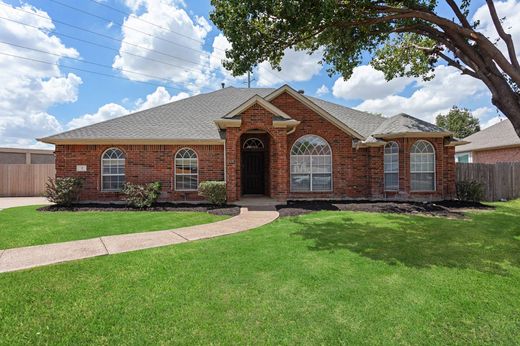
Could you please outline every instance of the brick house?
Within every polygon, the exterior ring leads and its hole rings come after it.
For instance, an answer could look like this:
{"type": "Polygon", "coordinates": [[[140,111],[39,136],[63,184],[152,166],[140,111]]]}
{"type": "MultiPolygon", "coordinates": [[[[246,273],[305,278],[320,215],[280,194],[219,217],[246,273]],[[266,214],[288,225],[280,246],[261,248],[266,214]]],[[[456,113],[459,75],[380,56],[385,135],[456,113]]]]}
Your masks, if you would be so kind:
{"type": "Polygon", "coordinates": [[[261,88],[224,88],[96,124],[40,139],[42,142],[55,144],[57,177],[83,177],[85,181],[80,197],[81,201],[112,201],[120,199],[119,190],[124,182],[143,183],[158,181],[162,182],[161,200],[172,201],[200,200],[196,189],[200,182],[209,180],[226,181],[228,202],[240,200],[243,195],[265,195],[280,201],[299,199],[401,199],[428,200],[453,198],[455,191],[455,146],[461,144],[450,133],[431,124],[402,113],[388,118],[355,110],[306,95],[285,85],[277,89],[261,88]]]}
{"type": "Polygon", "coordinates": [[[504,120],[496,124],[463,139],[470,143],[461,145],[456,148],[456,161],[463,163],[478,163],[493,164],[501,162],[520,162],[520,139],[516,133],[510,120],[504,120]]]}

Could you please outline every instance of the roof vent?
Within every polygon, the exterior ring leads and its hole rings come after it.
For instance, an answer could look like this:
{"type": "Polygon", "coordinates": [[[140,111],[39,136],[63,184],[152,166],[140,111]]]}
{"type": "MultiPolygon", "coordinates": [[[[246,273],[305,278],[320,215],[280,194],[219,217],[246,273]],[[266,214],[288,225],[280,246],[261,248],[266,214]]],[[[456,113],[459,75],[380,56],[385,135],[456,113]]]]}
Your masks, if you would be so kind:
{"type": "Polygon", "coordinates": [[[301,89],[297,91],[298,93],[303,95],[304,94],[304,90],[302,89],[301,89]]]}
{"type": "Polygon", "coordinates": [[[225,88],[225,83],[221,83],[222,90],[223,89],[225,88]]]}

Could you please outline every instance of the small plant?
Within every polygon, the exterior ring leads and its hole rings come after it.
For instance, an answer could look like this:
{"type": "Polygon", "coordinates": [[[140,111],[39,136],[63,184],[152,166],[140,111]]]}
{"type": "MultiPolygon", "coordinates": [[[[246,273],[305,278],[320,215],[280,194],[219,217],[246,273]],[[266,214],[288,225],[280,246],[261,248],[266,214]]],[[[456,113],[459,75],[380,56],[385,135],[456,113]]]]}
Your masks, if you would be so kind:
{"type": "Polygon", "coordinates": [[[484,185],[477,181],[461,181],[456,184],[457,199],[465,201],[479,202],[483,200],[484,194],[484,185]]]}
{"type": "Polygon", "coordinates": [[[128,205],[135,208],[147,208],[152,206],[158,199],[160,195],[161,187],[161,182],[154,182],[152,183],[142,185],[140,184],[125,183],[121,191],[124,195],[124,198],[128,205]]]}
{"type": "Polygon", "coordinates": [[[79,193],[82,186],[82,180],[78,178],[70,177],[66,177],[64,178],[57,178],[55,179],[49,178],[46,186],[44,195],[49,201],[54,203],[60,206],[71,206],[73,203],[78,201],[79,193]]]}
{"type": "Polygon", "coordinates": [[[225,204],[227,195],[226,188],[226,183],[221,181],[205,181],[199,184],[199,194],[207,199],[211,203],[217,205],[221,205],[225,204]]]}

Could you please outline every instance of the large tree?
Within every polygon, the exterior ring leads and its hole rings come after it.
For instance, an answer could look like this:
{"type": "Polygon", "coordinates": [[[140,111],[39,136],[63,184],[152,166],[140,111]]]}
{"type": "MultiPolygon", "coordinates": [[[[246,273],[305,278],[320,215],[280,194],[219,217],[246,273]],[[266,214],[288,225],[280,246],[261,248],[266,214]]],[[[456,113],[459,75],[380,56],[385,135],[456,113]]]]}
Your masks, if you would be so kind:
{"type": "Polygon", "coordinates": [[[323,49],[323,62],[330,65],[329,74],[340,73],[346,80],[351,76],[353,68],[362,63],[364,54],[369,53],[372,58],[371,64],[389,79],[399,76],[408,76],[432,78],[434,69],[441,61],[460,70],[462,74],[481,80],[490,91],[493,104],[509,118],[520,136],[520,67],[512,39],[503,26],[503,19],[497,13],[493,0],[486,0],[487,9],[500,39],[506,44],[502,52],[497,45],[499,41],[492,41],[481,32],[478,22],[472,22],[469,15],[471,0],[446,0],[441,10],[437,0],[424,1],[328,0],[211,0],[214,8],[210,18],[220,28],[233,46],[226,54],[228,60],[224,65],[237,76],[246,73],[259,63],[267,60],[278,70],[285,50],[289,48],[313,51],[323,49]]]}
{"type": "Polygon", "coordinates": [[[480,126],[478,118],[474,117],[468,109],[462,108],[458,108],[457,106],[453,106],[451,110],[446,114],[439,114],[436,118],[436,122],[437,126],[444,128],[455,133],[458,138],[464,138],[469,136],[474,133],[480,131],[480,126]]]}

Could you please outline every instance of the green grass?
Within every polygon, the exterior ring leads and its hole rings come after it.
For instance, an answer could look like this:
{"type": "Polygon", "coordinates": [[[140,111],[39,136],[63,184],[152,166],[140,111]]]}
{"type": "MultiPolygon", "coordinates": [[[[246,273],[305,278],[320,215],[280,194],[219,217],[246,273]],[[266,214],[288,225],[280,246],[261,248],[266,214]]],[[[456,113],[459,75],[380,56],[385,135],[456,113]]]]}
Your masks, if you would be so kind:
{"type": "Polygon", "coordinates": [[[102,236],[169,229],[213,222],[221,220],[225,217],[198,212],[86,212],[40,212],[36,210],[40,206],[30,206],[5,209],[0,211],[0,249],[85,239],[102,236]]]}
{"type": "Polygon", "coordinates": [[[498,204],[497,211],[472,214],[470,220],[453,220],[416,216],[343,212],[320,212],[298,217],[281,219],[258,229],[229,236],[143,251],[103,257],[0,275],[0,344],[87,344],[98,345],[121,344],[378,344],[518,344],[520,336],[520,201],[498,204]]]}

